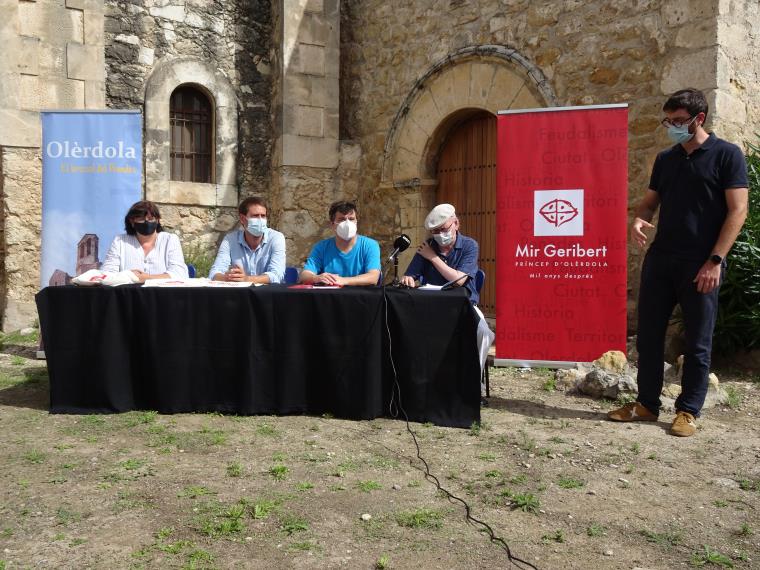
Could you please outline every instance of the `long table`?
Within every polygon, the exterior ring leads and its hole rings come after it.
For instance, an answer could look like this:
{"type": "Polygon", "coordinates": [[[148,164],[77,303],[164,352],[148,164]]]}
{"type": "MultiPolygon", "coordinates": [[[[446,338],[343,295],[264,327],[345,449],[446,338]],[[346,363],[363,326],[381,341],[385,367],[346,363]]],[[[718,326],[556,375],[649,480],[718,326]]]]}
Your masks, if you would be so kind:
{"type": "Polygon", "coordinates": [[[411,420],[465,428],[480,419],[480,373],[476,343],[477,318],[462,288],[449,291],[426,291],[371,287],[332,289],[296,289],[281,285],[244,288],[165,288],[128,285],[117,287],[46,287],[36,297],[50,380],[50,412],[55,413],[105,413],[152,409],[164,413],[215,411],[234,414],[331,414],[341,418],[366,419],[390,415],[391,396],[397,376],[402,405],[411,420]]]}

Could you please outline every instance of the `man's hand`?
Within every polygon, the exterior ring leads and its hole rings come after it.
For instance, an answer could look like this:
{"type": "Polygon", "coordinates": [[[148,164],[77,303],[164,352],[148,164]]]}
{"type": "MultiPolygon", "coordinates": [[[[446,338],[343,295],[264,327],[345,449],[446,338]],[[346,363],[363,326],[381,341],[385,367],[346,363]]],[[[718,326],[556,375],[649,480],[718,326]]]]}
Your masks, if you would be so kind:
{"type": "Polygon", "coordinates": [[[343,280],[341,276],[337,274],[327,273],[323,273],[316,276],[312,283],[313,284],[319,284],[335,286],[336,285],[344,285],[343,280]]]}
{"type": "Polygon", "coordinates": [[[232,266],[225,274],[225,281],[239,282],[248,281],[247,276],[243,270],[243,269],[237,266],[232,266]]]}
{"type": "Polygon", "coordinates": [[[693,282],[697,284],[697,290],[701,293],[707,294],[713,291],[720,284],[721,270],[721,264],[716,264],[711,261],[708,261],[703,264],[693,282]]]}
{"type": "Polygon", "coordinates": [[[427,260],[432,262],[432,261],[437,255],[433,249],[427,242],[423,242],[423,243],[419,245],[417,249],[417,253],[427,260]]]}
{"type": "Polygon", "coordinates": [[[400,283],[403,285],[412,288],[416,287],[414,278],[410,276],[401,276],[400,283]]]}
{"type": "Polygon", "coordinates": [[[644,232],[643,229],[655,228],[655,226],[639,217],[636,217],[632,223],[631,232],[631,239],[639,245],[639,247],[644,248],[646,244],[648,237],[644,232]]]}

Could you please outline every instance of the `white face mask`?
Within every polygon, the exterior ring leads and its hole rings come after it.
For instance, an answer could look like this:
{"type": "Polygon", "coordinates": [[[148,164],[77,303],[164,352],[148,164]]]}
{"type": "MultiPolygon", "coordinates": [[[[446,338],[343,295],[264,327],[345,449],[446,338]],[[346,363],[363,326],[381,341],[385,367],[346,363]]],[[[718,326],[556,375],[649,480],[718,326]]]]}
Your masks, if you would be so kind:
{"type": "Polygon", "coordinates": [[[352,239],[357,233],[357,222],[350,220],[344,220],[336,225],[336,232],[338,236],[342,239],[347,241],[352,239]]]}
{"type": "Polygon", "coordinates": [[[267,218],[248,218],[247,223],[247,231],[255,237],[259,237],[263,235],[264,232],[267,228],[267,218]]]}
{"type": "Polygon", "coordinates": [[[444,232],[433,234],[433,239],[437,242],[439,246],[447,246],[452,243],[454,238],[453,233],[450,229],[448,232],[444,232]]]}

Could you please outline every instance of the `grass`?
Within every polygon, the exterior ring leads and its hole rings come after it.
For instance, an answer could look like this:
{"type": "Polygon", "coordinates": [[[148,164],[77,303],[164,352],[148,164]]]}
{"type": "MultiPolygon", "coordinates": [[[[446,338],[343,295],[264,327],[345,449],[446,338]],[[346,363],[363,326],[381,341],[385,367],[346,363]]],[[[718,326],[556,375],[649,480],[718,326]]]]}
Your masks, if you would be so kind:
{"type": "Polygon", "coordinates": [[[256,434],[264,436],[269,436],[269,437],[278,435],[277,430],[272,426],[268,424],[264,423],[259,425],[256,430],[256,434]]]}
{"type": "Polygon", "coordinates": [[[607,528],[602,525],[597,523],[593,523],[586,529],[587,536],[592,537],[596,537],[603,536],[606,532],[607,528]]]}
{"type": "Polygon", "coordinates": [[[585,486],[585,482],[581,480],[570,477],[560,477],[557,484],[560,488],[567,489],[574,489],[581,488],[585,486]]]}
{"type": "Polygon", "coordinates": [[[683,539],[681,533],[673,531],[669,531],[664,533],[659,533],[647,530],[646,528],[639,531],[640,535],[646,538],[647,542],[653,543],[667,548],[680,545],[683,539]]]}
{"type": "Polygon", "coordinates": [[[495,454],[491,453],[482,453],[477,456],[479,460],[487,462],[491,462],[495,461],[496,457],[495,454]]]}
{"type": "Polygon", "coordinates": [[[196,527],[198,531],[207,536],[213,538],[228,537],[239,534],[245,529],[243,518],[246,510],[244,504],[236,504],[226,508],[222,505],[212,505],[196,520],[196,527]]]}
{"type": "Polygon", "coordinates": [[[743,523],[737,532],[738,535],[746,537],[751,536],[755,533],[748,523],[743,523]]]}
{"type": "Polygon", "coordinates": [[[389,568],[390,558],[387,554],[384,554],[379,557],[375,563],[375,570],[385,570],[389,568]]]}
{"type": "Polygon", "coordinates": [[[309,490],[314,488],[314,484],[311,484],[313,483],[306,481],[308,482],[301,482],[296,485],[296,489],[299,491],[304,491],[309,490]]]}
{"type": "Polygon", "coordinates": [[[485,473],[485,477],[488,478],[501,478],[503,477],[503,473],[499,470],[490,470],[485,473]]]}
{"type": "Polygon", "coordinates": [[[302,532],[308,530],[308,524],[305,518],[294,515],[286,515],[282,520],[279,528],[289,536],[297,532],[302,532]]]}
{"type": "Polygon", "coordinates": [[[216,494],[215,492],[210,490],[204,486],[186,486],[182,492],[178,494],[178,497],[183,498],[188,498],[195,499],[203,496],[216,494]]]}
{"type": "Polygon", "coordinates": [[[128,471],[132,471],[137,470],[144,466],[146,463],[146,461],[141,459],[129,459],[118,463],[122,468],[128,471]]]}
{"type": "Polygon", "coordinates": [[[727,400],[726,405],[731,409],[736,409],[741,406],[743,400],[743,396],[741,392],[734,386],[730,385],[726,385],[724,388],[726,392],[727,396],[727,400]]]}
{"type": "Polygon", "coordinates": [[[557,530],[552,533],[548,533],[542,536],[542,540],[546,543],[550,542],[563,543],[565,542],[564,534],[562,530],[557,530]]]}
{"type": "Polygon", "coordinates": [[[382,485],[374,480],[368,480],[366,481],[361,481],[357,482],[356,487],[363,492],[368,493],[374,490],[378,490],[382,489],[382,485]]]}
{"type": "Polygon", "coordinates": [[[242,465],[238,462],[234,462],[228,464],[226,468],[226,473],[228,477],[232,477],[234,478],[242,476],[243,472],[242,465]]]}
{"type": "Polygon", "coordinates": [[[548,392],[552,392],[556,391],[557,387],[556,386],[556,379],[553,377],[547,379],[543,382],[542,387],[543,390],[548,392]]]}
{"type": "Polygon", "coordinates": [[[410,528],[439,529],[442,525],[443,516],[441,512],[436,510],[422,508],[411,511],[402,511],[396,514],[395,519],[399,526],[410,528]]]}
{"type": "Polygon", "coordinates": [[[266,518],[277,508],[279,504],[277,501],[265,500],[260,500],[249,506],[249,510],[251,517],[258,520],[266,518]]]}
{"type": "Polygon", "coordinates": [[[280,464],[270,467],[268,472],[275,480],[280,481],[285,480],[289,472],[289,468],[287,466],[280,464]]]}
{"type": "Polygon", "coordinates": [[[30,463],[35,464],[40,464],[44,462],[46,458],[46,454],[38,450],[31,450],[23,454],[23,458],[30,463]]]}
{"type": "Polygon", "coordinates": [[[734,565],[731,559],[707,545],[703,545],[703,550],[693,554],[690,563],[694,566],[701,567],[708,564],[725,568],[734,568],[734,565]]]}
{"type": "Polygon", "coordinates": [[[513,494],[507,490],[504,494],[510,499],[512,509],[532,513],[538,513],[540,506],[540,501],[534,494],[525,493],[513,494]]]}

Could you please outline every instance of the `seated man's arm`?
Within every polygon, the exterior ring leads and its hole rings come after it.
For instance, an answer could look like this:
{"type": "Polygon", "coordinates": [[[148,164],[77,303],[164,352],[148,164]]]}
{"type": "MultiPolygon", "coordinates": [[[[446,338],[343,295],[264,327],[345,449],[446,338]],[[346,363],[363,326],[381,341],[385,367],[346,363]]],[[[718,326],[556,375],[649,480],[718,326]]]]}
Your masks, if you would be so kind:
{"type": "Polygon", "coordinates": [[[283,283],[286,264],[286,245],[284,236],[280,232],[272,234],[272,243],[270,255],[264,274],[261,277],[266,279],[266,283],[283,283]]]}
{"type": "Polygon", "coordinates": [[[352,286],[371,285],[377,285],[380,275],[380,270],[376,269],[372,269],[365,273],[351,277],[339,277],[338,283],[342,285],[352,286]]]}
{"type": "Polygon", "coordinates": [[[227,281],[227,277],[226,273],[230,266],[230,238],[229,235],[222,240],[215,260],[209,272],[209,279],[217,281],[227,281]]]}
{"type": "Polygon", "coordinates": [[[306,284],[312,284],[319,281],[320,274],[323,269],[323,253],[322,242],[318,242],[313,248],[308,258],[300,275],[300,282],[306,284]]]}
{"type": "MultiPolygon", "coordinates": [[[[475,240],[468,240],[463,248],[462,256],[456,267],[457,276],[452,279],[457,279],[465,275],[470,275],[474,281],[478,268],[479,246],[475,240]]],[[[464,286],[467,282],[466,278],[456,283],[455,286],[464,286]]]]}

